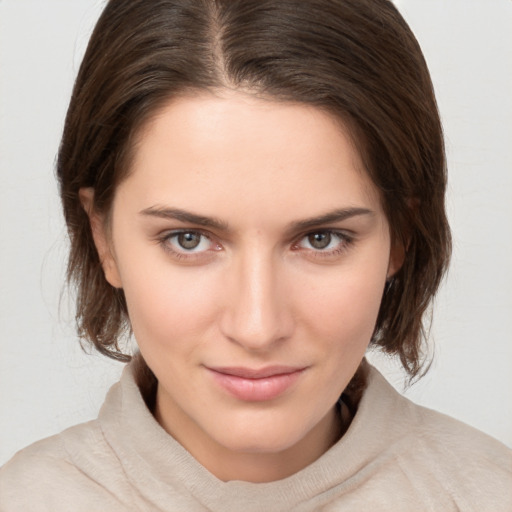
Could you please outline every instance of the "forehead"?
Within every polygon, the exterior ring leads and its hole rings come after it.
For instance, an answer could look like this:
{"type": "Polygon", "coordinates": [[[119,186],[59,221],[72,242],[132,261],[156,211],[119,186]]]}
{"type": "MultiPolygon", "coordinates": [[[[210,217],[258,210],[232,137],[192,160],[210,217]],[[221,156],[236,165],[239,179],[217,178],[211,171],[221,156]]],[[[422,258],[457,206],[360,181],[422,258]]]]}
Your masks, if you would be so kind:
{"type": "Polygon", "coordinates": [[[119,187],[119,194],[130,193],[132,201],[146,208],[152,204],[170,204],[179,208],[194,208],[210,215],[214,209],[217,215],[237,203],[241,210],[261,211],[273,203],[273,212],[281,211],[280,205],[286,205],[287,211],[299,210],[304,216],[317,214],[310,210],[358,206],[370,206],[374,209],[380,208],[377,191],[364,169],[360,155],[346,127],[335,117],[318,108],[303,104],[271,101],[240,92],[226,92],[218,96],[207,93],[176,98],[164,106],[148,121],[140,132],[134,152],[130,175],[119,187]]]}

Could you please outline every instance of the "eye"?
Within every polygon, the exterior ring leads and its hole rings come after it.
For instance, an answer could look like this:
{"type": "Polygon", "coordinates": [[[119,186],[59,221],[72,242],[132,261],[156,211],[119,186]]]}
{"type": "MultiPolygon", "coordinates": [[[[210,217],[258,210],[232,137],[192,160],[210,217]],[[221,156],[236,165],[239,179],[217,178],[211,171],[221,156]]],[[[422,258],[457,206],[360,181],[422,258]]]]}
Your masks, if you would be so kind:
{"type": "Polygon", "coordinates": [[[325,230],[311,233],[308,234],[301,239],[297,245],[300,248],[326,252],[334,251],[344,245],[348,243],[348,238],[340,233],[325,230]]]}
{"type": "Polygon", "coordinates": [[[316,249],[322,250],[328,248],[332,241],[332,237],[331,233],[327,232],[322,232],[320,233],[316,233],[308,235],[307,238],[308,244],[312,247],[316,249]]]}
{"type": "Polygon", "coordinates": [[[305,235],[294,245],[294,249],[304,250],[306,253],[312,257],[321,257],[325,258],[336,257],[348,249],[352,242],[352,238],[346,234],[325,229],[324,230],[314,231],[305,235]]]}
{"type": "Polygon", "coordinates": [[[217,248],[216,244],[213,243],[212,240],[202,233],[197,231],[179,231],[167,235],[163,241],[169,250],[175,253],[183,255],[198,253],[200,253],[217,248]]]}

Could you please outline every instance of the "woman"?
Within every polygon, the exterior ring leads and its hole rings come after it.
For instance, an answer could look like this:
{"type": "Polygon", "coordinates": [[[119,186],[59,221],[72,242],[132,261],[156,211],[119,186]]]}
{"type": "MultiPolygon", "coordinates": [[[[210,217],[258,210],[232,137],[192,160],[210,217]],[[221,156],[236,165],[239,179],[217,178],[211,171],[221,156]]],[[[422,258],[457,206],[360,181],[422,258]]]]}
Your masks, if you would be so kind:
{"type": "Polygon", "coordinates": [[[109,357],[129,360],[119,347],[124,332],[131,330],[140,350],[109,394],[97,421],[75,427],[22,451],[1,470],[0,503],[5,510],[140,510],[505,510],[511,506],[511,453],[505,446],[455,421],[416,406],[399,396],[363,358],[369,343],[399,358],[411,378],[422,374],[422,318],[444,274],[450,250],[450,238],[444,210],[445,164],[442,134],[429,75],[415,38],[389,1],[109,1],[92,35],[71,99],[58,160],[58,173],[65,216],[72,244],[68,272],[78,286],[77,314],[80,335],[109,357]]]}

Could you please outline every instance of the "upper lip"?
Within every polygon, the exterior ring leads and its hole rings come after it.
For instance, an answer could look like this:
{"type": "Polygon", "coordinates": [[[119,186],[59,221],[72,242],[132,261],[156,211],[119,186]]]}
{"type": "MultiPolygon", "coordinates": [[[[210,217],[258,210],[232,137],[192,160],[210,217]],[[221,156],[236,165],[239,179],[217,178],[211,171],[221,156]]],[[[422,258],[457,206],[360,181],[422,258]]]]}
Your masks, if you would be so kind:
{"type": "Polygon", "coordinates": [[[289,374],[304,370],[306,367],[296,367],[281,365],[272,365],[274,366],[269,366],[258,369],[254,369],[245,367],[208,367],[209,370],[227,375],[250,379],[260,379],[275,376],[289,374]]]}

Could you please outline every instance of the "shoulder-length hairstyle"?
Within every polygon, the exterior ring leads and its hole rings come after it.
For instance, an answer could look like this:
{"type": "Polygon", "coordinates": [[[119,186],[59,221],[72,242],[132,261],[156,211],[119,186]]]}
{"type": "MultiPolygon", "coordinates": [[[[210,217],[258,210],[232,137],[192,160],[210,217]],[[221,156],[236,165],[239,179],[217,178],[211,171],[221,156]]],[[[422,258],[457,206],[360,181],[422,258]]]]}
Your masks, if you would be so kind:
{"type": "Polygon", "coordinates": [[[450,254],[450,234],[445,212],[446,167],[442,129],[428,70],[417,40],[390,0],[110,0],[96,25],[78,73],[67,115],[56,168],[71,245],[67,278],[77,286],[77,324],[80,337],[89,341],[102,353],[119,360],[129,360],[130,356],[121,352],[119,341],[122,334],[130,331],[124,294],[106,282],[92,236],[88,218],[79,200],[79,188],[94,187],[94,208],[108,217],[117,185],[128,175],[135,141],[143,125],[165,104],[177,95],[225,88],[245,90],[272,100],[299,102],[322,109],[336,116],[349,130],[361,154],[367,171],[378,190],[390,225],[392,241],[407,248],[403,266],[386,287],[371,344],[399,357],[411,378],[421,372],[425,337],[424,317],[443,277],[450,254]]]}

